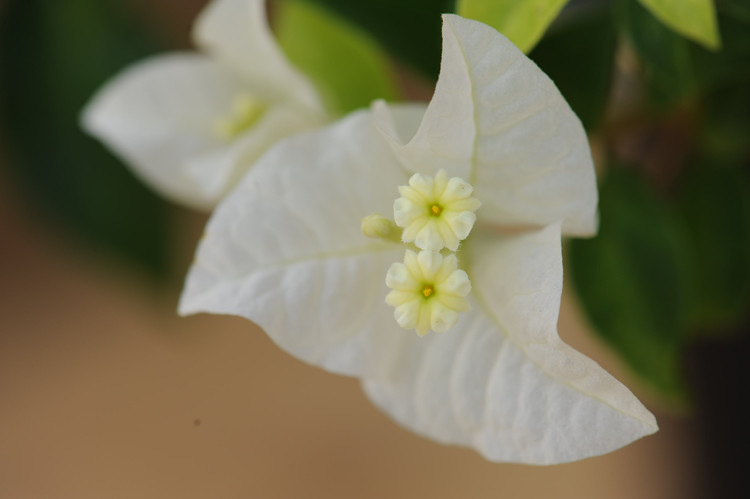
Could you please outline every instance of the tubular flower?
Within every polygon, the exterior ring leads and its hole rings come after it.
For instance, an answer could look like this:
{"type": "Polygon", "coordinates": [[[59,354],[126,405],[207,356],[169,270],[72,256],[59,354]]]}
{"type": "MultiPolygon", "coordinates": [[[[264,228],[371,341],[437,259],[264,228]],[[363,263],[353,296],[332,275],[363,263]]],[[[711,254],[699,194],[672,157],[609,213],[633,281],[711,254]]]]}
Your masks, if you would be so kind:
{"type": "Polygon", "coordinates": [[[441,168],[434,177],[416,173],[409,180],[409,185],[399,187],[400,196],[394,204],[394,213],[395,223],[404,229],[402,237],[403,242],[414,242],[419,249],[438,251],[446,247],[452,251],[456,251],[460,241],[467,237],[476,220],[475,212],[481,204],[476,198],[472,197],[473,187],[458,177],[448,178],[447,173],[441,168]]]}
{"type": "Polygon", "coordinates": [[[273,38],[267,25],[264,0],[213,0],[197,18],[192,38],[201,51],[196,53],[167,53],[136,63],[104,85],[87,106],[82,117],[83,127],[127,161],[144,181],[170,199],[195,208],[211,208],[237,183],[247,169],[271,144],[294,133],[322,125],[327,120],[320,98],[311,83],[288,62],[273,38]]]}
{"type": "Polygon", "coordinates": [[[581,125],[551,81],[509,41],[487,25],[446,14],[443,26],[443,61],[435,93],[429,105],[387,106],[381,102],[330,126],[286,139],[272,148],[214,211],[187,279],[179,307],[182,314],[205,312],[240,315],[258,323],[277,344],[298,358],[334,372],[359,377],[373,402],[403,425],[440,442],[471,446],[490,460],[543,464],[566,462],[608,452],[657,430],[654,418],[627,389],[594,362],[561,342],[556,327],[562,289],[561,235],[592,235],[596,230],[596,182],[586,136],[581,125]],[[414,229],[414,246],[404,234],[434,211],[457,215],[444,221],[454,239],[438,224],[429,237],[414,229]],[[398,187],[407,185],[423,198],[404,188],[399,193],[412,204],[396,201],[398,187]],[[384,216],[393,209],[395,222],[384,216]],[[429,329],[442,333],[420,336],[429,329]],[[431,248],[416,249],[427,240],[431,248]]]}
{"type": "Polygon", "coordinates": [[[422,251],[417,254],[407,249],[403,263],[397,262],[391,265],[386,276],[386,285],[393,290],[386,296],[386,302],[395,308],[395,319],[402,328],[415,329],[420,336],[424,336],[431,329],[437,332],[445,332],[457,323],[458,313],[469,309],[469,304],[465,298],[471,290],[471,284],[465,271],[457,269],[457,260],[455,255],[450,255],[444,258],[440,253],[431,251],[422,251]]]}

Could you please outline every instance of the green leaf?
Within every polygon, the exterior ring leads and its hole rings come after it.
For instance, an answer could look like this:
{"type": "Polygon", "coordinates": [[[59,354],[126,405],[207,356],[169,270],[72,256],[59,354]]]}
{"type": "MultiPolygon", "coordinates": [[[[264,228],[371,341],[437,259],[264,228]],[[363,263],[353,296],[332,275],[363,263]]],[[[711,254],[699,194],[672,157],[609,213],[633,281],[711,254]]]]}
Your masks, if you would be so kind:
{"type": "Polygon", "coordinates": [[[280,6],[277,19],[277,33],[280,44],[291,61],[314,81],[329,108],[341,114],[345,114],[355,109],[368,106],[374,99],[381,98],[392,100],[398,98],[399,94],[394,74],[387,57],[372,38],[344,20],[320,7],[304,1],[287,1],[280,6]]]}
{"type": "Polygon", "coordinates": [[[390,53],[431,79],[436,81],[439,70],[441,50],[441,14],[453,11],[454,0],[383,0],[363,1],[341,0],[312,0],[360,26],[375,37],[390,53]]]}
{"type": "Polygon", "coordinates": [[[732,17],[745,23],[750,23],[750,1],[746,0],[722,0],[717,7],[720,12],[723,12],[732,17]]]}
{"type": "Polygon", "coordinates": [[[693,318],[695,325],[703,331],[714,332],[731,328],[744,318],[750,308],[750,179],[738,167],[722,167],[715,164],[709,165],[704,159],[699,167],[692,168],[682,186],[681,198],[682,212],[686,218],[692,243],[695,248],[699,279],[699,304],[694,309],[693,318]]]}
{"type": "Polygon", "coordinates": [[[624,34],[643,63],[643,67],[651,98],[657,103],[669,106],[685,100],[693,96],[696,88],[694,72],[691,62],[689,42],[659,22],[635,1],[626,1],[621,4],[620,13],[624,34]]]}
{"type": "Polygon", "coordinates": [[[496,29],[508,38],[525,53],[529,52],[541,38],[548,27],[568,0],[458,0],[456,12],[463,17],[477,20],[489,25],[496,29]]]}
{"type": "Polygon", "coordinates": [[[728,84],[735,84],[746,89],[750,78],[750,23],[739,18],[722,12],[719,17],[721,23],[723,38],[723,45],[722,50],[717,52],[708,50],[696,45],[691,47],[691,53],[698,83],[702,89],[713,89],[717,87],[721,90],[728,84]]]}
{"type": "Polygon", "coordinates": [[[595,239],[571,241],[570,251],[573,279],[585,309],[596,330],[637,373],[663,394],[676,401],[685,396],[680,370],[680,353],[688,328],[691,308],[694,304],[695,282],[689,244],[679,219],[663,205],[631,173],[611,171],[600,191],[600,233],[595,239]]]}
{"type": "Polygon", "coordinates": [[[721,46],[713,0],[639,0],[655,17],[675,31],[711,49],[717,49],[721,46]]]}
{"type": "Polygon", "coordinates": [[[54,225],[104,250],[139,264],[156,276],[163,276],[166,250],[165,237],[165,207],[162,201],[141,184],[122,164],[81,131],[78,123],[81,108],[99,86],[127,63],[153,51],[118,0],[68,0],[64,2],[51,2],[43,0],[15,0],[8,5],[1,28],[2,113],[8,134],[11,138],[14,174],[20,185],[54,225]]]}
{"type": "Polygon", "coordinates": [[[705,96],[703,101],[701,145],[703,150],[703,154],[707,157],[704,161],[710,165],[738,165],[750,158],[750,108],[750,76],[733,84],[719,87],[709,94],[705,96]]]}
{"type": "Polygon", "coordinates": [[[564,25],[545,36],[530,56],[554,82],[580,119],[587,130],[595,128],[601,119],[609,97],[617,38],[613,10],[611,5],[597,4],[595,8],[583,12],[578,16],[567,21],[564,25]]]}

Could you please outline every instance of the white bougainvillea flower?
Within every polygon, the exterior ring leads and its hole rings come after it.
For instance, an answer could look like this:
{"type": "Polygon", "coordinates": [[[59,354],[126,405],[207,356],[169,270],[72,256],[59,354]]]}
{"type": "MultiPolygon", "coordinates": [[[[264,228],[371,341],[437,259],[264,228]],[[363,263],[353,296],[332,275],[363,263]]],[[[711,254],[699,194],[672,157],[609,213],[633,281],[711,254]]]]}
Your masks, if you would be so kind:
{"type": "Polygon", "coordinates": [[[467,237],[476,220],[475,212],[481,204],[477,199],[471,196],[473,189],[467,182],[458,177],[449,178],[445,170],[440,169],[434,177],[416,173],[409,180],[409,185],[399,187],[400,196],[394,204],[394,216],[396,225],[403,228],[402,241],[407,242],[414,242],[419,249],[438,251],[446,247],[452,251],[456,251],[460,241],[467,237]]]}
{"type": "Polygon", "coordinates": [[[288,135],[324,124],[325,115],[318,95],[309,81],[288,62],[273,38],[267,24],[264,0],[213,0],[199,16],[195,24],[193,38],[201,53],[170,53],[153,57],[127,68],[104,86],[86,107],[82,119],[84,128],[125,159],[146,182],[168,198],[195,208],[210,208],[238,181],[246,170],[271,144],[288,135]]]}
{"type": "Polygon", "coordinates": [[[459,313],[469,309],[469,304],[465,298],[471,290],[471,285],[466,272],[457,268],[457,259],[454,254],[443,257],[440,253],[432,251],[421,251],[417,254],[407,249],[403,263],[395,262],[389,268],[386,277],[386,285],[393,290],[386,296],[385,301],[395,308],[394,316],[400,326],[407,329],[415,329],[420,336],[427,334],[431,329],[437,332],[444,332],[454,326],[458,319],[459,313]]]}
{"type": "Polygon", "coordinates": [[[296,357],[334,372],[360,377],[368,397],[405,427],[441,442],[470,446],[491,460],[543,464],[566,462],[608,452],[657,430],[654,418],[628,390],[594,362],[561,342],[556,329],[562,286],[561,234],[592,234],[596,227],[596,183],[587,140],[580,123],[550,80],[503,36],[483,24],[446,14],[443,28],[444,46],[440,78],[430,106],[375,106],[375,113],[360,111],[329,127],[288,138],[271,149],[214,212],[187,279],[179,308],[182,314],[205,312],[240,315],[258,323],[276,343],[296,357]],[[445,249],[415,257],[399,236],[400,227],[385,216],[415,172],[435,178],[440,170],[466,180],[480,204],[473,229],[454,254],[445,249]],[[453,297],[441,303],[448,311],[424,303],[398,310],[415,298],[436,299],[443,290],[453,297]],[[428,314],[432,333],[420,336],[398,324],[424,332],[428,314]]]}

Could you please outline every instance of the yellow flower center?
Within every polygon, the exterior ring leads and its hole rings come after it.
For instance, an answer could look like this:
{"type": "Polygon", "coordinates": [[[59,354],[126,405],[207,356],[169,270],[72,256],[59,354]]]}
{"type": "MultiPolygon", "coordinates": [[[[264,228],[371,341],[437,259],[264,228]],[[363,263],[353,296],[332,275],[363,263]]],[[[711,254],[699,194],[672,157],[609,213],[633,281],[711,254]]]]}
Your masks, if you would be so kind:
{"type": "Polygon", "coordinates": [[[433,294],[434,290],[434,286],[429,284],[428,284],[423,287],[422,292],[425,298],[428,298],[433,294]]]}
{"type": "Polygon", "coordinates": [[[214,125],[214,134],[218,137],[227,141],[232,140],[253,126],[263,114],[265,110],[265,106],[262,101],[246,93],[242,93],[235,98],[232,104],[231,110],[227,116],[217,119],[214,125]]]}

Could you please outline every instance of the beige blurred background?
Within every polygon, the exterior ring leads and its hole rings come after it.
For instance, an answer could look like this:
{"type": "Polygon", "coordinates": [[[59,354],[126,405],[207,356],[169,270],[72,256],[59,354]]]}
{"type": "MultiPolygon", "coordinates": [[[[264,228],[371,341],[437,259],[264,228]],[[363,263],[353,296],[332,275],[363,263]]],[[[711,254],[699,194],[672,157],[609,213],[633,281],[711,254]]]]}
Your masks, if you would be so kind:
{"type": "MultiPolygon", "coordinates": [[[[699,496],[703,474],[697,453],[695,423],[689,417],[666,413],[590,334],[573,298],[565,295],[559,328],[564,339],[602,364],[634,390],[657,416],[662,431],[608,455],[551,468],[489,463],[471,450],[434,444],[399,427],[367,401],[355,380],[336,376],[297,361],[277,348],[256,326],[240,318],[214,316],[176,317],[179,285],[156,291],[144,274],[64,236],[24,198],[6,170],[7,160],[0,159],[0,499],[189,498],[545,498],[600,498],[681,499],[699,496]]],[[[186,45],[190,21],[204,2],[136,1],[175,43],[186,45]]],[[[206,218],[174,208],[171,216],[174,274],[183,276],[206,218]]]]}

